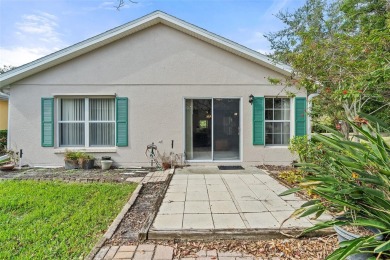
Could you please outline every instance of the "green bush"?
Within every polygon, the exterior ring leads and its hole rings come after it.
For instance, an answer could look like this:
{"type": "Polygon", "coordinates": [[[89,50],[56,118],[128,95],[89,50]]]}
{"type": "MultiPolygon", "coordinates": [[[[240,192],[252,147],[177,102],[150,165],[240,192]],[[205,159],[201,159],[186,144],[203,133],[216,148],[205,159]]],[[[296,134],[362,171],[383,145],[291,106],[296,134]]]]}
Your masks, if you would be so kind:
{"type": "Polygon", "coordinates": [[[318,162],[322,161],[322,156],[323,152],[322,149],[322,145],[314,140],[309,141],[306,135],[304,136],[296,136],[291,139],[288,148],[293,154],[297,154],[300,162],[318,162]]]}
{"type": "Polygon", "coordinates": [[[386,144],[380,134],[380,128],[389,130],[389,127],[369,116],[364,115],[368,120],[359,123],[349,122],[358,134],[353,141],[347,139],[337,131],[332,131],[331,135],[314,134],[313,138],[321,147],[323,153],[321,162],[314,161],[300,164],[301,168],[308,173],[297,187],[289,190],[280,195],[287,195],[310,187],[312,193],[320,197],[322,199],[314,199],[302,205],[292,216],[303,217],[314,214],[316,219],[327,210],[344,218],[330,221],[322,222],[306,230],[305,233],[316,230],[334,226],[348,225],[369,227],[379,229],[384,238],[382,241],[376,241],[376,235],[362,237],[340,244],[340,248],[331,254],[327,259],[345,259],[347,256],[361,252],[371,252],[386,258],[390,257],[390,152],[390,146],[386,144]]]}
{"type": "Polygon", "coordinates": [[[6,153],[7,143],[7,130],[0,130],[0,154],[2,154],[6,153]]]}
{"type": "Polygon", "coordinates": [[[291,185],[295,185],[300,183],[303,179],[304,175],[304,173],[302,170],[296,169],[292,169],[294,170],[289,170],[280,172],[278,176],[281,179],[285,181],[291,185]]]}

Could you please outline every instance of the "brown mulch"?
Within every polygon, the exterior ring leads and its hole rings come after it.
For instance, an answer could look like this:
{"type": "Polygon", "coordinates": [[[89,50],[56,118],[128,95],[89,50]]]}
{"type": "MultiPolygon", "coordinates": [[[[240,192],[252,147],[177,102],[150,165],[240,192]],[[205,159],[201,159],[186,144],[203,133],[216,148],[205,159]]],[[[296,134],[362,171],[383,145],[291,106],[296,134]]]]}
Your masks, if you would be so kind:
{"type": "Polygon", "coordinates": [[[285,171],[294,169],[294,167],[290,166],[271,165],[258,165],[257,168],[264,170],[266,170],[271,173],[278,173],[282,171],[285,171]]]}
{"type": "Polygon", "coordinates": [[[67,170],[64,168],[23,168],[20,170],[4,171],[0,171],[0,178],[5,179],[28,180],[57,180],[74,181],[97,182],[124,182],[127,178],[132,177],[144,177],[147,173],[124,174],[132,172],[131,170],[127,169],[111,169],[103,171],[99,168],[95,168],[90,170],[77,169],[71,170],[67,170]]]}
{"type": "Polygon", "coordinates": [[[332,252],[334,251],[337,245],[337,239],[334,235],[330,237],[298,239],[278,239],[254,241],[224,241],[224,240],[205,243],[203,242],[186,242],[180,243],[175,246],[175,256],[180,257],[193,255],[200,250],[215,250],[223,252],[241,252],[241,253],[263,258],[278,257],[282,259],[323,259],[332,252]]]}
{"type": "Polygon", "coordinates": [[[163,191],[168,183],[166,182],[159,182],[155,183],[148,183],[144,184],[136,200],[133,205],[130,209],[126,214],[112,238],[106,242],[106,245],[124,245],[138,240],[138,235],[139,231],[143,228],[146,223],[146,221],[151,214],[157,210],[156,206],[159,196],[163,191]]]}
{"type": "Polygon", "coordinates": [[[282,259],[324,259],[334,251],[338,246],[336,234],[328,236],[312,238],[290,239],[283,239],[261,240],[256,241],[248,240],[227,240],[205,241],[148,241],[146,243],[170,246],[174,248],[174,258],[186,258],[197,257],[196,253],[202,250],[216,250],[219,252],[241,252],[245,256],[253,256],[268,259],[274,257],[282,259]]]}

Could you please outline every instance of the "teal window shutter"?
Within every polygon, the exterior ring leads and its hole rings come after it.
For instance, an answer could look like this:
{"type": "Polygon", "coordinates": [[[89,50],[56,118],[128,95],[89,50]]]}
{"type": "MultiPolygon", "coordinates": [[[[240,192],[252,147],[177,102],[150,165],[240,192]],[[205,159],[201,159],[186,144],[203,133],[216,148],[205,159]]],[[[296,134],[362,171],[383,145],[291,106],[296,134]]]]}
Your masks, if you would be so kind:
{"type": "Polygon", "coordinates": [[[128,146],[128,98],[122,97],[117,97],[116,100],[116,145],[120,147],[128,146]]]}
{"type": "Polygon", "coordinates": [[[306,112],[306,97],[296,97],[295,100],[295,136],[302,136],[306,135],[306,119],[307,121],[306,112]]]}
{"type": "Polygon", "coordinates": [[[256,145],[263,145],[264,143],[264,97],[254,97],[253,102],[253,144],[256,145]]]}
{"type": "Polygon", "coordinates": [[[41,98],[41,146],[44,147],[53,147],[54,145],[54,98],[41,98]]]}

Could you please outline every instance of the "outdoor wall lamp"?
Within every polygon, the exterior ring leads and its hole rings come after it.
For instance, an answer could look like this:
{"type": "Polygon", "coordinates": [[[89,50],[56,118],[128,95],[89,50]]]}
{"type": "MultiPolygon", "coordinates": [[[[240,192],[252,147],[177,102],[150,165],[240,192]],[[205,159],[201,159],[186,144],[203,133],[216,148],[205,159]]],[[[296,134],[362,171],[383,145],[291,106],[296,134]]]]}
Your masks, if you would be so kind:
{"type": "Polygon", "coordinates": [[[254,97],[252,94],[249,96],[249,103],[252,105],[254,97]]]}

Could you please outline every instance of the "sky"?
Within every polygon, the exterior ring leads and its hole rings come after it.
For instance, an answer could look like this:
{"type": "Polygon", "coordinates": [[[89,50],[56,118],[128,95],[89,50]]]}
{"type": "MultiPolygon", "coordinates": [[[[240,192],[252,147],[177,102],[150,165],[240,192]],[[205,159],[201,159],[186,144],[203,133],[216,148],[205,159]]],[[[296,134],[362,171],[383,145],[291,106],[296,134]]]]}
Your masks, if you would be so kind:
{"type": "Polygon", "coordinates": [[[178,18],[255,50],[266,54],[271,52],[268,41],[264,38],[264,34],[282,29],[283,25],[275,16],[280,10],[292,12],[304,4],[305,0],[132,0],[137,2],[135,3],[125,0],[125,5],[119,11],[115,8],[119,0],[0,0],[0,67],[6,65],[19,66],[89,38],[113,28],[143,16],[157,10],[165,12],[178,18]]]}

